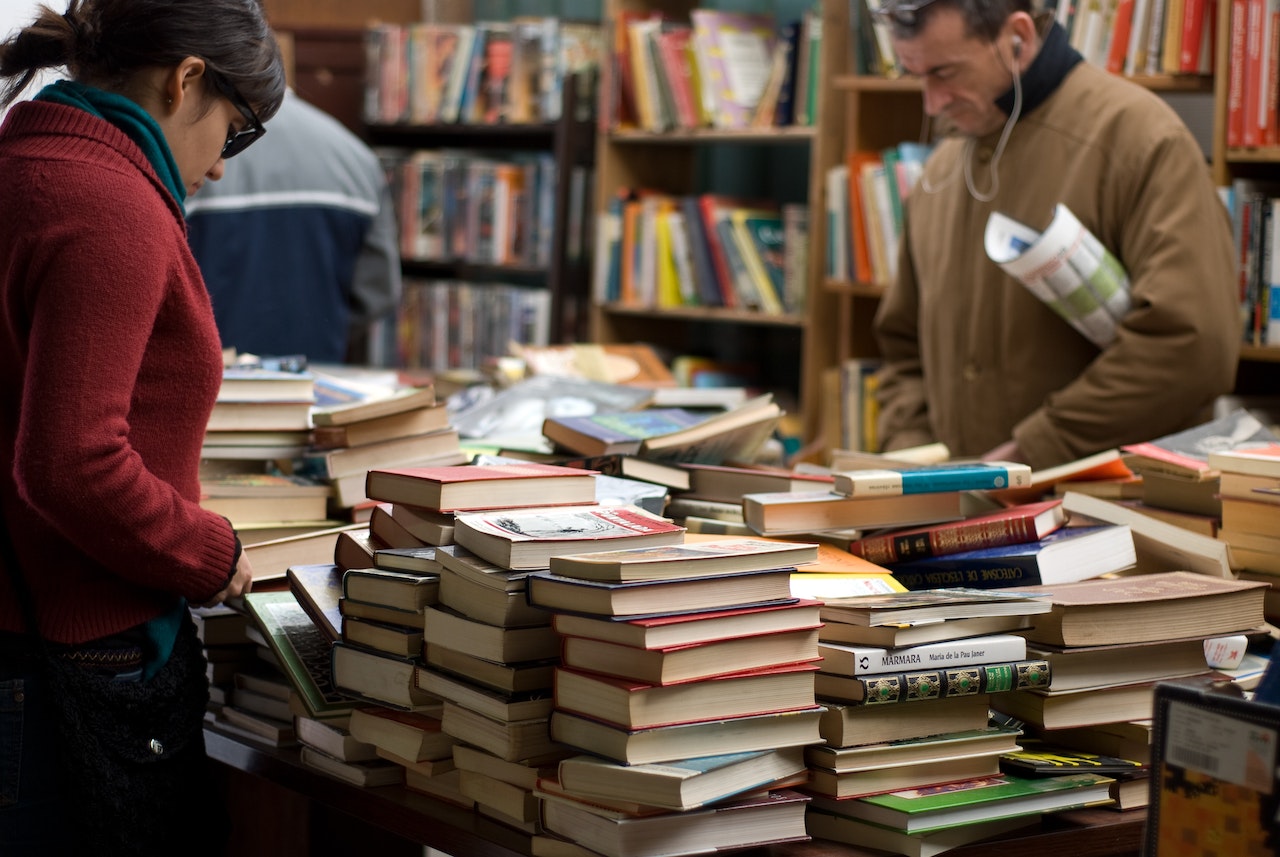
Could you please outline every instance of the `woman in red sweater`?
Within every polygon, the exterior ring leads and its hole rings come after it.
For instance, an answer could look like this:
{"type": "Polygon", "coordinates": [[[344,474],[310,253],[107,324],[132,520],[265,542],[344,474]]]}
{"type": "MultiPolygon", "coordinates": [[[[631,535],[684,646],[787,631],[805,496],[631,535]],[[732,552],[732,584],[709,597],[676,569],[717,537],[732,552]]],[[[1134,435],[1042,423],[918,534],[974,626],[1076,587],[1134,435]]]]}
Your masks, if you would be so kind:
{"type": "MultiPolygon", "coordinates": [[[[66,66],[72,74],[12,108],[0,132],[0,362],[0,516],[11,549],[0,553],[0,855],[64,854],[78,834],[100,854],[220,853],[226,815],[211,786],[198,725],[208,695],[202,654],[187,612],[187,604],[215,604],[248,591],[253,575],[230,523],[199,506],[198,467],[202,438],[221,379],[221,350],[210,301],[186,239],[183,200],[223,171],[223,161],[255,140],[282,100],[284,81],[279,52],[256,0],[72,0],[65,15],[43,7],[35,21],[0,45],[0,104],[13,103],[39,70],[66,66]],[[124,797],[112,830],[78,831],[69,821],[87,814],[68,803],[97,798],[58,767],[59,732],[43,666],[45,656],[75,662],[84,675],[137,683],[148,708],[196,725],[190,744],[179,751],[151,741],[157,760],[127,782],[87,784],[124,797]],[[168,777],[163,801],[142,779],[168,777]]],[[[108,737],[117,730],[104,711],[91,726],[108,737]]]]}

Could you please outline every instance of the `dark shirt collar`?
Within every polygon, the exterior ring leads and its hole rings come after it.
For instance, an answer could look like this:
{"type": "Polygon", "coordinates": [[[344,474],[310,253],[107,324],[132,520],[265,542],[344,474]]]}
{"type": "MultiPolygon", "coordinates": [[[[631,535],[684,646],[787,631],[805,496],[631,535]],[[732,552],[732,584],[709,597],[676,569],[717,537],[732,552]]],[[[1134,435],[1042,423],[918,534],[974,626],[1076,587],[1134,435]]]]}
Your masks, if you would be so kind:
{"type": "MultiPolygon", "coordinates": [[[[1040,50],[1022,77],[1023,102],[1022,115],[1028,114],[1045,101],[1058,87],[1068,74],[1083,58],[1081,54],[1070,46],[1065,30],[1054,21],[1050,21],[1048,28],[1043,37],[1040,50]]],[[[1011,114],[1014,103],[1014,90],[1011,88],[995,100],[996,106],[1007,115],[1011,114]]]]}

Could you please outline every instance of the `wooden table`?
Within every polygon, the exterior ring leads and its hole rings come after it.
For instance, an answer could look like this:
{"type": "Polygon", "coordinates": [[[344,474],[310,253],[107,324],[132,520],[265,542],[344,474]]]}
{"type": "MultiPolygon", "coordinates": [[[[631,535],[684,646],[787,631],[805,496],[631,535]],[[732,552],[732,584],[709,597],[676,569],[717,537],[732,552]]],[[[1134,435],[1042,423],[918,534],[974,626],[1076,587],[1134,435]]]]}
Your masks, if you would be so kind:
{"type": "MultiPolygon", "coordinates": [[[[343,854],[350,857],[352,841],[364,846],[363,853],[372,853],[370,836],[381,835],[376,852],[381,856],[420,854],[424,845],[457,857],[529,857],[528,835],[474,813],[398,786],[359,789],[303,766],[297,750],[255,747],[208,727],[205,734],[209,756],[225,767],[233,812],[251,841],[239,841],[233,851],[238,857],[343,854]]],[[[991,841],[951,850],[950,857],[1138,857],[1146,813],[1094,809],[1046,815],[1038,825],[991,841]]],[[[882,857],[881,853],[824,840],[769,846],[738,852],[743,857],[882,857]]]]}

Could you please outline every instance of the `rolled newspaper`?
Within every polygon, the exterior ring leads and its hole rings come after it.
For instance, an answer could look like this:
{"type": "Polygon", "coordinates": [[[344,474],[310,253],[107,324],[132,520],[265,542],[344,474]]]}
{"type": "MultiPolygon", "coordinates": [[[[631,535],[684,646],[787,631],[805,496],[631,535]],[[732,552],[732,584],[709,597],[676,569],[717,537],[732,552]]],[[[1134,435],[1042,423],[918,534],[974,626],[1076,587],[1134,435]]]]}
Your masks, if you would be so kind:
{"type": "Polygon", "coordinates": [[[988,218],[984,239],[986,254],[1099,348],[1105,348],[1115,340],[1118,322],[1130,308],[1129,278],[1121,263],[1064,205],[1057,204],[1051,224],[1041,233],[997,211],[988,218]]]}

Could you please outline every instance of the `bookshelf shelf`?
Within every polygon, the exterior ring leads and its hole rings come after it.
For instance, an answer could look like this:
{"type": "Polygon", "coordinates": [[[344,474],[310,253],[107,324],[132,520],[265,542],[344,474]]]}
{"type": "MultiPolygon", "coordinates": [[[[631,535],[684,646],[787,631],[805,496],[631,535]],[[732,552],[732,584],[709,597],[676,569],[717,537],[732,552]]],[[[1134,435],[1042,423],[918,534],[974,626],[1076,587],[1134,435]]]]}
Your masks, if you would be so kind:
{"type": "Polygon", "coordinates": [[[1232,148],[1226,150],[1225,159],[1228,164],[1280,164],[1280,145],[1255,148],[1232,148]]]}
{"type": "Polygon", "coordinates": [[[1242,361],[1246,361],[1264,363],[1280,363],[1280,345],[1264,346],[1244,345],[1240,356],[1242,361]]]}
{"type": "Polygon", "coordinates": [[[670,308],[636,307],[618,304],[605,304],[597,306],[600,312],[616,316],[628,316],[634,318],[650,318],[656,321],[679,319],[691,321],[801,328],[805,327],[807,320],[802,316],[791,314],[774,315],[755,311],[707,307],[703,308],[695,307],[670,308]]]}
{"type": "Polygon", "coordinates": [[[810,126],[750,129],[702,129],[674,132],[652,132],[633,129],[613,130],[607,133],[610,141],[618,144],[635,143],[677,145],[703,143],[747,143],[777,145],[808,143],[815,137],[816,129],[810,126]]]}
{"type": "Polygon", "coordinates": [[[852,281],[826,278],[823,282],[824,288],[835,293],[854,297],[878,299],[884,295],[885,285],[853,282],[852,281]]]}

